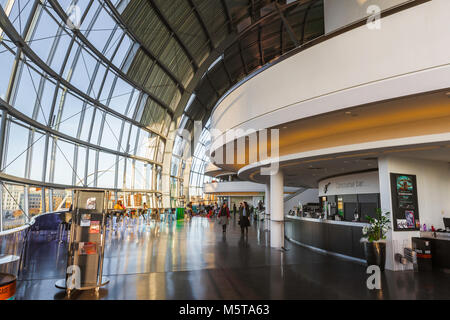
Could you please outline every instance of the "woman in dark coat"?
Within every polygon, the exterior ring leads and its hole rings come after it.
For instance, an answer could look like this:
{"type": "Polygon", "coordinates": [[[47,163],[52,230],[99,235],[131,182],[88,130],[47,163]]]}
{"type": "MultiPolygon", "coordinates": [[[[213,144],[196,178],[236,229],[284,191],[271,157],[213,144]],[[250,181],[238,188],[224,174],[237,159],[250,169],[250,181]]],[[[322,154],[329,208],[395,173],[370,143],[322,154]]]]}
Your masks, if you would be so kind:
{"type": "Polygon", "coordinates": [[[248,205],[247,202],[244,202],[244,205],[240,208],[239,212],[240,218],[240,222],[241,232],[243,235],[245,230],[247,235],[248,235],[248,228],[250,225],[249,214],[250,216],[250,210],[248,205]]]}
{"type": "Polygon", "coordinates": [[[223,231],[224,234],[226,231],[226,227],[228,223],[228,219],[230,218],[230,213],[226,203],[224,202],[222,206],[219,211],[218,218],[219,216],[219,223],[222,225],[223,231]]]}

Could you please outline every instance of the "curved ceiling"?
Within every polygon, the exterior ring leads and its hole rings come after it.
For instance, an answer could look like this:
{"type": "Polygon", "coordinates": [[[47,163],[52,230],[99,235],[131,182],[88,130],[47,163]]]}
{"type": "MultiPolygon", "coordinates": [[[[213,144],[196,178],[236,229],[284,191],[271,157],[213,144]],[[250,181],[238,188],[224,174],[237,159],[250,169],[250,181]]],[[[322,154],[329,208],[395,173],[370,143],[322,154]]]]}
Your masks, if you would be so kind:
{"type": "Polygon", "coordinates": [[[244,78],[292,49],[323,34],[324,30],[323,13],[323,0],[195,0],[122,0],[113,7],[110,0],[105,0],[140,45],[128,70],[128,76],[147,89],[152,95],[147,97],[141,118],[142,125],[174,119],[184,113],[187,121],[182,121],[181,128],[191,130],[193,126],[193,121],[201,120],[205,123],[217,101],[232,87],[244,78]]]}

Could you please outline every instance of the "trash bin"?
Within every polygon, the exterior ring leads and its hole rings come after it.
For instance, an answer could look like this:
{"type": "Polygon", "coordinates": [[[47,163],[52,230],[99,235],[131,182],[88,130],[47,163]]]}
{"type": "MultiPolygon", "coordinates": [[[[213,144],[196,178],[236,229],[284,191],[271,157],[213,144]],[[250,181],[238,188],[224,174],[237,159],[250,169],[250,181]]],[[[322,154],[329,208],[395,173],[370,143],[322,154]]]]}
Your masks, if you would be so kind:
{"type": "Polygon", "coordinates": [[[185,208],[177,208],[176,210],[176,214],[177,220],[183,220],[185,215],[185,208]]]}
{"type": "Polygon", "coordinates": [[[16,287],[16,278],[14,275],[8,274],[0,273],[0,300],[13,300],[15,299],[16,287]]]}
{"type": "Polygon", "coordinates": [[[417,259],[417,269],[419,272],[424,271],[432,271],[433,266],[432,263],[432,242],[430,239],[422,238],[412,238],[413,249],[416,253],[417,259]]]}

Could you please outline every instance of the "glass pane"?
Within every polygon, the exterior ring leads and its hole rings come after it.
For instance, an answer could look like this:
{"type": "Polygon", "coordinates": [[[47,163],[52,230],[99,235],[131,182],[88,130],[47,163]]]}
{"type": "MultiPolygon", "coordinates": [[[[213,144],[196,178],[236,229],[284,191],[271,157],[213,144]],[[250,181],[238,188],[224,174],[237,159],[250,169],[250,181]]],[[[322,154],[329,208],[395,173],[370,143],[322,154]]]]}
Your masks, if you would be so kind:
{"type": "Polygon", "coordinates": [[[26,217],[23,211],[24,209],[24,186],[9,184],[5,183],[2,187],[3,197],[2,201],[3,209],[3,230],[7,230],[19,227],[26,223],[26,217]]]}
{"type": "Polygon", "coordinates": [[[8,174],[18,177],[24,177],[25,173],[26,154],[27,146],[28,146],[29,130],[13,122],[10,122],[9,130],[7,151],[6,160],[6,164],[2,171],[4,171],[8,174]]]}
{"type": "Polygon", "coordinates": [[[31,168],[30,178],[31,180],[42,181],[43,177],[42,176],[44,161],[44,157],[47,152],[45,148],[46,136],[35,131],[33,135],[32,146],[32,160],[30,164],[31,168]]]}
{"type": "Polygon", "coordinates": [[[39,214],[45,212],[43,211],[42,202],[42,188],[30,187],[29,186],[28,197],[28,210],[30,217],[32,217],[39,214]]]}
{"type": "Polygon", "coordinates": [[[72,178],[74,174],[73,164],[74,154],[74,145],[70,143],[66,142],[62,140],[56,140],[57,147],[56,148],[55,163],[54,182],[58,184],[72,185],[72,178]]]}
{"type": "Polygon", "coordinates": [[[108,153],[100,152],[99,158],[98,179],[97,177],[98,182],[96,186],[104,188],[114,188],[115,173],[116,161],[116,156],[108,153]]]}

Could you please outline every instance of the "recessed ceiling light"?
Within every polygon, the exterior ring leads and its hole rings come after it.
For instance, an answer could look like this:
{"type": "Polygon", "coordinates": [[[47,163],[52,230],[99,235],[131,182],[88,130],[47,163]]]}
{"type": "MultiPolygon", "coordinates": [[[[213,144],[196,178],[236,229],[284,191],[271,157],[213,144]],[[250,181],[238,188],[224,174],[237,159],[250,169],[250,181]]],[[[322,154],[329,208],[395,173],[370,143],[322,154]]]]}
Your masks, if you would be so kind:
{"type": "Polygon", "coordinates": [[[359,115],[351,111],[347,111],[346,110],[345,115],[353,117],[357,117],[359,115]]]}
{"type": "Polygon", "coordinates": [[[284,125],[283,129],[287,129],[289,127],[285,126],[284,125]]]}

